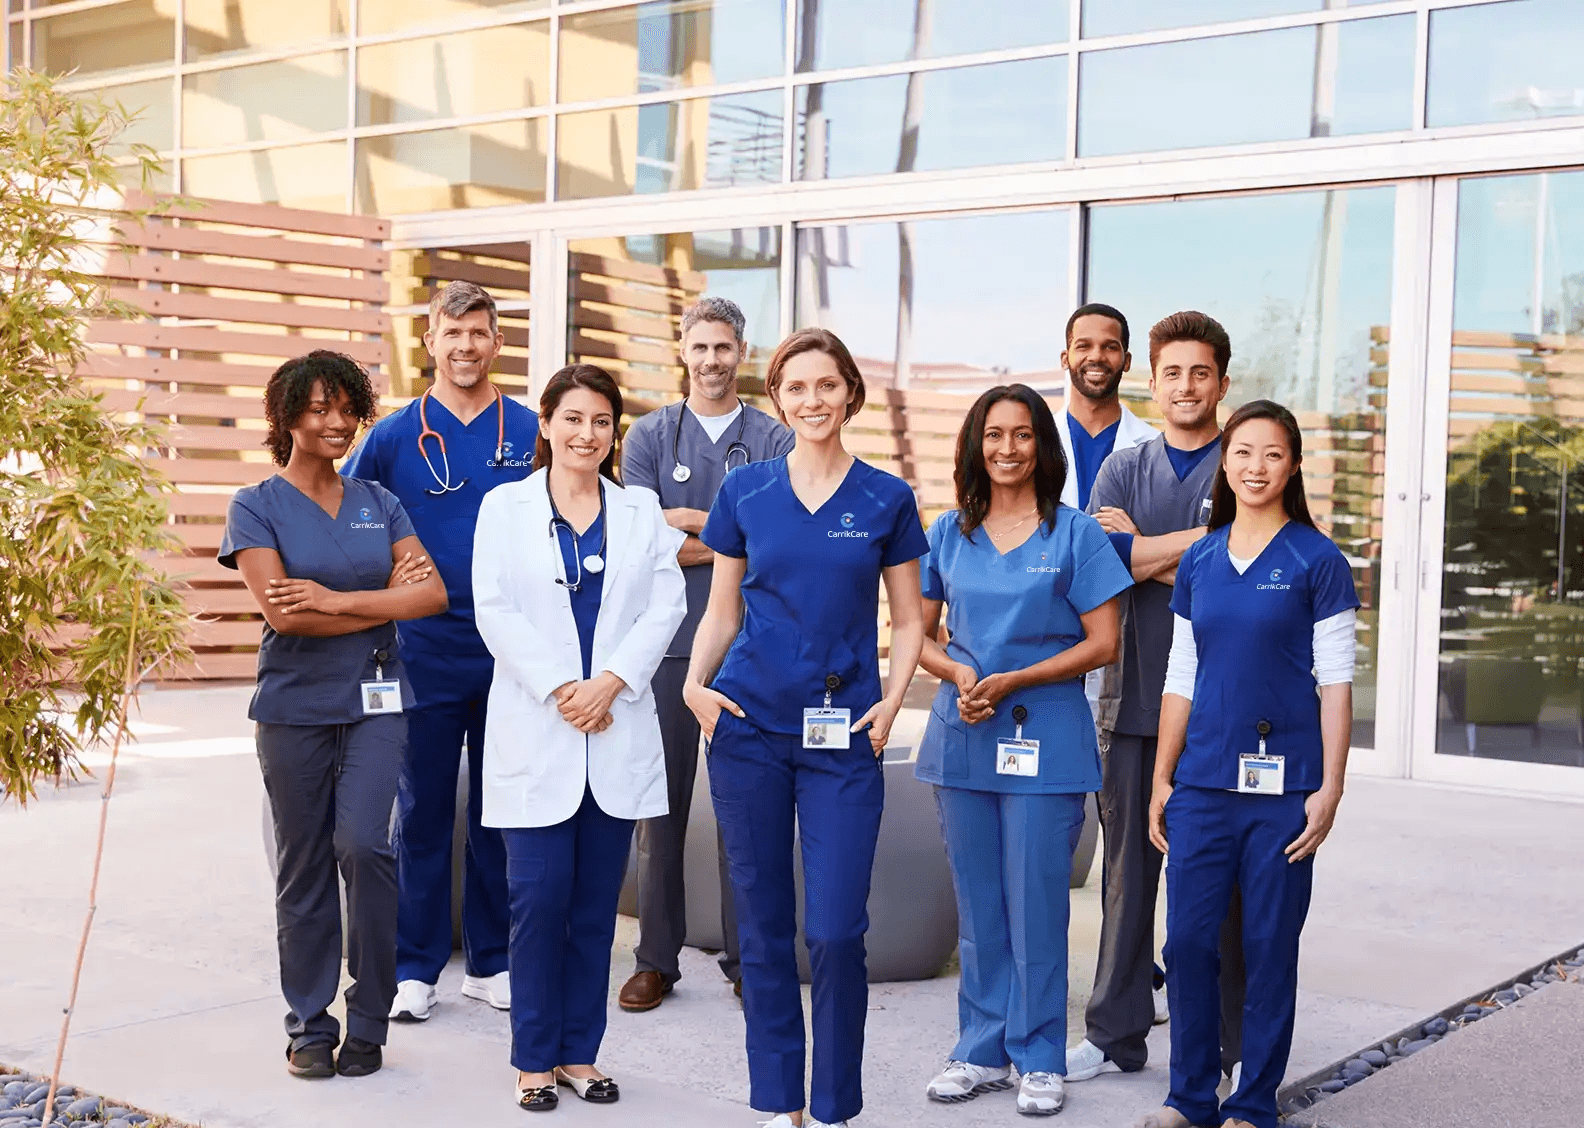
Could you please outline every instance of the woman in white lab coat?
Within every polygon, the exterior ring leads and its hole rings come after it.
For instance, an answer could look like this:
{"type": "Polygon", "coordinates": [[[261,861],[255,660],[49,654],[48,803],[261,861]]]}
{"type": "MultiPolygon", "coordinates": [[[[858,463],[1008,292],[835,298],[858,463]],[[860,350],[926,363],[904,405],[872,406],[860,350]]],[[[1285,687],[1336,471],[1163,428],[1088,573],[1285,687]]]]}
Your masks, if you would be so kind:
{"type": "Polygon", "coordinates": [[[635,820],[668,812],[661,737],[649,683],[685,611],[685,584],[675,556],[684,536],[669,527],[653,492],[616,484],[614,449],[623,406],[620,391],[605,370],[575,364],[556,373],[542,393],[534,475],[492,490],[482,502],[475,535],[473,582],[478,629],[497,663],[488,705],[483,768],[483,823],[502,829],[508,855],[512,1052],[518,1105],[533,1112],[555,1108],[559,1083],[589,1102],[610,1103],[619,1098],[618,1085],[594,1066],[606,1023],[606,1001],[617,904],[635,820]]]}

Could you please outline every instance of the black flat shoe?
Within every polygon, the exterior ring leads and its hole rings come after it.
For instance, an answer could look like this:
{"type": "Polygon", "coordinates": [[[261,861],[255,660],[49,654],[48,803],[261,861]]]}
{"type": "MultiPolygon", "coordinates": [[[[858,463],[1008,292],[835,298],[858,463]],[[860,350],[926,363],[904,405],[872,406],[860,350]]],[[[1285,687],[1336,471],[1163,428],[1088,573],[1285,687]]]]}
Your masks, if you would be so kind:
{"type": "Polygon", "coordinates": [[[349,1036],[341,1046],[336,1063],[336,1071],[344,1076],[353,1077],[366,1076],[378,1071],[382,1066],[382,1047],[358,1038],[349,1036]]]}
{"type": "Polygon", "coordinates": [[[333,1043],[318,1041],[294,1049],[289,1045],[286,1054],[288,1072],[295,1076],[305,1078],[324,1078],[333,1077],[336,1072],[333,1043]]]}
{"type": "Polygon", "coordinates": [[[542,1112],[554,1110],[558,1106],[559,1097],[554,1084],[548,1086],[527,1088],[519,1087],[517,1091],[517,1102],[520,1108],[534,1112],[542,1112]]]}
{"type": "Polygon", "coordinates": [[[555,1075],[557,1083],[571,1088],[582,1100],[592,1103],[614,1103],[621,1097],[617,1083],[612,1078],[591,1079],[575,1078],[557,1069],[555,1075]]]}

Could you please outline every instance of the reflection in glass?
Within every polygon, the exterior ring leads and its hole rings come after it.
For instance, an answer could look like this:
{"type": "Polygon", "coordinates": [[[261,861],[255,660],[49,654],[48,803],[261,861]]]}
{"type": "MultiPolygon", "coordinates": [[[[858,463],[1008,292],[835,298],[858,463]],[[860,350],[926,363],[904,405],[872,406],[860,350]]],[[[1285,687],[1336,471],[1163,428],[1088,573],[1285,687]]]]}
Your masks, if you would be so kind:
{"type": "Polygon", "coordinates": [[[1394,188],[1376,187],[1091,208],[1089,212],[1086,299],[1114,305],[1129,317],[1135,362],[1121,389],[1136,412],[1156,415],[1148,398],[1148,327],[1178,309],[1199,309],[1222,321],[1232,340],[1231,385],[1224,412],[1255,398],[1272,398],[1294,410],[1305,433],[1305,478],[1314,519],[1339,543],[1353,565],[1361,601],[1357,672],[1354,684],[1354,746],[1373,747],[1380,592],[1382,485],[1385,451],[1387,346],[1391,301],[1394,188]],[[1149,264],[1169,264],[1173,269],[1149,269],[1149,264]]]}
{"type": "Polygon", "coordinates": [[[363,138],[356,142],[356,209],[363,214],[397,214],[423,211],[543,202],[546,187],[545,120],[539,118],[363,138]]]}
{"type": "Polygon", "coordinates": [[[550,0],[380,0],[360,3],[358,17],[360,34],[368,35],[397,30],[421,24],[433,24],[439,27],[454,26],[458,21],[546,8],[550,0]]]}
{"type": "Polygon", "coordinates": [[[278,61],[185,75],[182,105],[183,139],[184,148],[207,148],[251,141],[287,139],[346,128],[347,56],[345,50],[278,61]]]}
{"type": "MultiPolygon", "coordinates": [[[[1082,35],[1087,38],[1199,25],[1309,11],[1343,6],[1327,0],[1160,0],[1083,0],[1082,35]]],[[[1347,6],[1355,7],[1383,0],[1352,0],[1347,6]]]]}
{"type": "Polygon", "coordinates": [[[761,391],[765,368],[780,337],[779,313],[780,227],[755,228],[573,240],[569,246],[569,363],[588,362],[609,369],[623,387],[626,412],[632,417],[680,397],[684,373],[677,360],[681,312],[705,294],[733,300],[745,313],[748,358],[739,369],[739,390],[751,399],[761,391]]]}
{"type": "Polygon", "coordinates": [[[1434,11],[1430,14],[1427,125],[1436,126],[1524,120],[1584,114],[1584,7],[1574,0],[1514,0],[1504,3],[1434,11]]]}
{"type": "Polygon", "coordinates": [[[103,87],[100,92],[108,102],[119,103],[134,120],[120,138],[119,146],[142,144],[161,151],[172,149],[174,142],[173,86],[171,78],[160,78],[138,82],[103,87]]]}
{"type": "Polygon", "coordinates": [[[570,102],[774,77],[784,72],[784,0],[662,0],[633,7],[567,16],[561,22],[559,101],[570,102]]]}
{"type": "Polygon", "coordinates": [[[1406,15],[1084,53],[1080,69],[1079,154],[1091,156],[1294,139],[1410,127],[1412,110],[1414,16],[1406,15]]]}
{"type": "Polygon", "coordinates": [[[186,59],[190,61],[248,49],[312,43],[316,41],[347,38],[350,28],[348,0],[185,0],[186,42],[186,59]]]}
{"type": "Polygon", "coordinates": [[[557,190],[559,199],[589,198],[780,182],[782,173],[782,93],[778,90],[562,115],[558,119],[557,190]]]}
{"type": "Polygon", "coordinates": [[[1575,172],[1465,180],[1460,184],[1451,359],[1437,751],[1445,753],[1584,767],[1584,473],[1584,190],[1584,174],[1575,172]]]}
{"type": "Polygon", "coordinates": [[[816,179],[1060,159],[1065,155],[1066,56],[809,85],[798,88],[799,178],[816,179]]]}
{"type": "Polygon", "coordinates": [[[977,0],[800,0],[797,71],[804,72],[1065,42],[1069,28],[1068,0],[998,0],[989,8],[977,0]]]}
{"type": "Polygon", "coordinates": [[[430,38],[372,45],[358,50],[358,125],[384,125],[492,113],[542,105],[549,99],[549,23],[544,20],[430,38]]]}
{"type": "Polygon", "coordinates": [[[345,213],[348,204],[346,141],[332,141],[271,149],[188,158],[182,162],[183,178],[182,191],[190,195],[345,213]]]}
{"type": "Polygon", "coordinates": [[[129,0],[123,3],[34,20],[32,62],[35,69],[58,73],[76,71],[78,76],[105,74],[174,61],[176,36],[176,0],[129,0]]]}

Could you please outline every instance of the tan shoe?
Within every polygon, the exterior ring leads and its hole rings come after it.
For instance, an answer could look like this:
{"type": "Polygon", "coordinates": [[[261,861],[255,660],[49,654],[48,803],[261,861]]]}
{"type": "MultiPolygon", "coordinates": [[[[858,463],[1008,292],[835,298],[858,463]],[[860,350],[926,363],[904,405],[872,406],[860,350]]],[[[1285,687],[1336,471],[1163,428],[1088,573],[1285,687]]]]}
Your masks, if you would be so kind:
{"type": "Polygon", "coordinates": [[[640,971],[631,976],[621,989],[618,999],[619,1006],[625,1011],[640,1012],[652,1010],[660,1005],[665,995],[671,993],[672,985],[657,971],[640,971]]]}
{"type": "Polygon", "coordinates": [[[1222,1128],[1255,1128],[1251,1123],[1240,1119],[1229,1119],[1223,1122],[1222,1128]]]}
{"type": "Polygon", "coordinates": [[[1134,1128],[1193,1128],[1191,1122],[1176,1109],[1169,1107],[1163,1107],[1146,1115],[1135,1122],[1134,1128]]]}

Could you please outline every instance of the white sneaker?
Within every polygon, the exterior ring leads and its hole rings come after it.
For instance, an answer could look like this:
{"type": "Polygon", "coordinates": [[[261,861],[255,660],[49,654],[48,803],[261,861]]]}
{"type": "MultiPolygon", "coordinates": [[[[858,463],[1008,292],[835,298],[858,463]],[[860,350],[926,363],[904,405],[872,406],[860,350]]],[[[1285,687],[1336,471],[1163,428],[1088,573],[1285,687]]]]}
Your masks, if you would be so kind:
{"type": "Polygon", "coordinates": [[[437,994],[434,986],[418,980],[405,980],[398,983],[397,993],[390,1012],[389,1019],[400,1022],[420,1022],[428,1019],[437,994]]]}
{"type": "Polygon", "coordinates": [[[1086,1038],[1066,1051],[1066,1064],[1065,1081],[1079,1082],[1091,1079],[1105,1072],[1121,1072],[1120,1066],[1108,1058],[1100,1048],[1096,1046],[1086,1038]]]}
{"type": "Polygon", "coordinates": [[[1241,1061],[1234,1064],[1230,1076],[1223,1074],[1217,1089],[1218,1100],[1224,1101],[1230,1098],[1232,1094],[1236,1092],[1241,1082],[1241,1061]]]}
{"type": "Polygon", "coordinates": [[[464,976],[461,991],[463,996],[484,1002],[498,1010],[510,1010],[511,1002],[509,972],[504,971],[493,976],[485,978],[464,976]]]}
{"type": "Polygon", "coordinates": [[[1159,1025],[1168,1022],[1170,1017],[1166,988],[1163,986],[1152,991],[1154,1012],[1153,1025],[1159,1025]]]}
{"type": "Polygon", "coordinates": [[[987,1067],[949,1059],[942,1071],[926,1085],[926,1095],[930,1100],[948,1103],[968,1101],[984,1092],[1011,1089],[1010,1067],[987,1067]]]}
{"type": "Polygon", "coordinates": [[[1060,1112],[1064,1104],[1064,1081],[1062,1077],[1050,1072],[1035,1071],[1022,1075],[1017,1100],[1017,1110],[1021,1115],[1048,1116],[1060,1112]]]}

